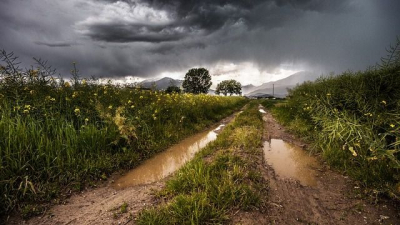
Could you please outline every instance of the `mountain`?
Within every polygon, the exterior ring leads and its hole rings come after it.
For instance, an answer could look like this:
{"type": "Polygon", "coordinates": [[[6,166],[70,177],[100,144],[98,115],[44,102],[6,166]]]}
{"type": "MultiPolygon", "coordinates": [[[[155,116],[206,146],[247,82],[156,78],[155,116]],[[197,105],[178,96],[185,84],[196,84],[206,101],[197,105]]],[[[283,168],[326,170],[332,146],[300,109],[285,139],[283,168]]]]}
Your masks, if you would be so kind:
{"type": "Polygon", "coordinates": [[[272,96],[273,90],[273,85],[274,87],[274,93],[276,97],[285,97],[287,94],[287,89],[295,87],[298,84],[300,84],[306,81],[313,81],[320,77],[320,76],[310,72],[304,71],[303,71],[290,75],[290,76],[283,79],[266,83],[263,84],[259,86],[254,90],[247,94],[245,95],[250,96],[257,96],[263,94],[271,94],[272,96]]]}
{"type": "Polygon", "coordinates": [[[181,87],[183,80],[177,80],[167,77],[161,78],[163,79],[153,81],[149,80],[142,81],[140,84],[143,88],[152,88],[154,85],[157,90],[164,90],[168,88],[170,86],[174,86],[181,87]]]}
{"type": "Polygon", "coordinates": [[[255,86],[251,84],[247,85],[242,86],[242,93],[245,94],[249,93],[257,89],[258,87],[259,86],[255,86]]]}

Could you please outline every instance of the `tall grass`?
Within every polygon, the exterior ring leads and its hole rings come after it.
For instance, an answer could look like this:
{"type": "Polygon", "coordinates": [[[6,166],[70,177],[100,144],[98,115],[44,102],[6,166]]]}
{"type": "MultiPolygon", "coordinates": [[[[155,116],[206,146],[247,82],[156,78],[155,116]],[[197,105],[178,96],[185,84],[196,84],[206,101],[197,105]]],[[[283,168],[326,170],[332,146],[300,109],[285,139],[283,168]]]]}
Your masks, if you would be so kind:
{"type": "Polygon", "coordinates": [[[84,185],[99,179],[104,179],[112,172],[122,168],[131,168],[147,158],[186,136],[198,131],[232,113],[245,104],[246,100],[240,97],[225,97],[185,94],[168,94],[163,92],[142,90],[132,86],[118,86],[110,83],[103,85],[93,80],[79,79],[75,65],[74,66],[72,83],[54,77],[53,70],[40,60],[37,67],[27,70],[20,70],[14,60],[13,55],[2,51],[3,64],[0,68],[0,200],[0,214],[7,212],[16,207],[21,210],[33,208],[29,204],[46,202],[59,195],[61,191],[69,189],[81,189],[84,185]]]}
{"type": "Polygon", "coordinates": [[[385,193],[396,199],[400,199],[400,81],[400,65],[399,61],[400,55],[400,40],[390,52],[389,58],[383,61],[382,65],[370,68],[364,71],[354,72],[349,71],[339,75],[321,78],[314,82],[307,82],[298,86],[289,92],[288,100],[271,109],[279,120],[300,135],[308,139],[315,144],[314,150],[320,151],[329,163],[342,169],[360,181],[362,185],[372,188],[375,194],[385,193]]]}

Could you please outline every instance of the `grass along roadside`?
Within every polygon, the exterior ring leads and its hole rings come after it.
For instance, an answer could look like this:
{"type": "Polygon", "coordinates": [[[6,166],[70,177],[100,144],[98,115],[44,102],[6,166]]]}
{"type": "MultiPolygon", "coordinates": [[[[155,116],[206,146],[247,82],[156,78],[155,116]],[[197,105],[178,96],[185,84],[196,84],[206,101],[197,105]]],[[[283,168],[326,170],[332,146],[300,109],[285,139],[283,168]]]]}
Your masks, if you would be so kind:
{"type": "MultiPolygon", "coordinates": [[[[393,199],[400,200],[400,88],[400,51],[393,52],[393,58],[398,60],[391,62],[385,62],[380,66],[374,67],[364,71],[354,72],[346,72],[337,76],[321,78],[313,82],[307,82],[289,91],[288,99],[284,101],[276,101],[268,100],[263,102],[263,106],[270,109],[275,118],[293,132],[312,144],[311,150],[321,154],[329,164],[345,172],[359,182],[365,193],[377,199],[381,196],[388,196],[393,199]]],[[[396,45],[400,48],[400,39],[396,45]]]]}
{"type": "Polygon", "coordinates": [[[79,79],[75,68],[72,83],[54,77],[50,69],[44,65],[25,70],[21,70],[7,58],[12,56],[1,51],[0,76],[0,216],[8,214],[15,209],[27,217],[39,213],[45,209],[41,205],[60,198],[63,193],[82,190],[85,186],[93,184],[100,179],[104,180],[113,172],[134,167],[144,160],[182,139],[207,127],[240,109],[247,101],[241,97],[222,97],[218,96],[169,93],[159,91],[143,90],[139,87],[114,85],[112,83],[102,84],[94,80],[79,79]]]}
{"type": "Polygon", "coordinates": [[[251,210],[255,208],[263,208],[265,202],[267,187],[267,183],[262,177],[256,163],[257,159],[262,159],[260,147],[262,143],[262,120],[256,102],[251,102],[247,108],[240,114],[221,132],[215,141],[211,143],[197,154],[195,158],[178,171],[166,184],[165,188],[159,192],[157,197],[167,201],[157,206],[142,211],[138,217],[137,224],[193,224],[222,223],[227,222],[234,210],[251,210]]]}

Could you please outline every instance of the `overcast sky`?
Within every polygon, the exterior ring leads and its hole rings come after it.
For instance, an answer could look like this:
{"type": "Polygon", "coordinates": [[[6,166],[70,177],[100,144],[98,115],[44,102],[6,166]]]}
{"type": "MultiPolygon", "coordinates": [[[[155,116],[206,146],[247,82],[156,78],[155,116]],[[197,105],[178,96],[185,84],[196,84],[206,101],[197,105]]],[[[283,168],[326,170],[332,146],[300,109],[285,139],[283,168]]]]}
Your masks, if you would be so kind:
{"type": "Polygon", "coordinates": [[[385,48],[395,41],[396,35],[400,35],[400,1],[395,0],[225,0],[29,0],[0,0],[0,49],[15,52],[26,67],[33,63],[32,56],[48,60],[63,76],[68,76],[73,60],[77,63],[83,78],[92,76],[122,78],[127,75],[144,79],[168,76],[175,78],[183,78],[186,71],[191,68],[200,66],[209,69],[214,81],[232,78],[239,80],[244,84],[265,82],[282,78],[296,72],[306,70],[318,73],[339,72],[346,70],[359,70],[375,64],[385,53],[385,48]]]}

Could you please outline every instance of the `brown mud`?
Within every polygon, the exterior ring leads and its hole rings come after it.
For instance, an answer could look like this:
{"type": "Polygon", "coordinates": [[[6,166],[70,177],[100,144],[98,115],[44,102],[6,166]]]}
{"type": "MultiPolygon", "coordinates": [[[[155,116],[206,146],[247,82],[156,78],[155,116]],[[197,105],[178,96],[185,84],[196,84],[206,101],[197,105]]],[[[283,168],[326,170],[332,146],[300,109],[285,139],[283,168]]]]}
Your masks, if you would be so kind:
{"type": "MultiPolygon", "coordinates": [[[[274,160],[265,152],[265,160],[263,173],[270,186],[269,201],[267,212],[267,216],[263,215],[252,219],[253,223],[259,221],[260,224],[400,224],[400,210],[388,202],[382,201],[376,204],[373,204],[362,198],[356,193],[360,191],[356,183],[346,176],[342,175],[337,172],[330,170],[326,164],[319,164],[322,160],[309,156],[306,151],[299,153],[300,148],[306,149],[307,145],[287,132],[272,116],[266,109],[260,108],[266,111],[263,115],[265,133],[264,135],[265,144],[272,143],[276,140],[283,140],[290,148],[297,146],[296,153],[285,153],[288,157],[287,162],[295,163],[301,161],[306,161],[301,164],[302,169],[309,172],[303,173],[293,173],[289,175],[282,174],[282,168],[278,169],[274,168],[274,160]],[[309,180],[312,175],[312,182],[304,182],[304,176],[309,180]],[[304,163],[309,163],[309,167],[304,167],[304,163]],[[296,154],[301,154],[300,158],[296,158],[296,154]]],[[[279,159],[281,164],[283,164],[285,160],[279,159]]],[[[286,170],[294,170],[287,167],[286,170]]]]}
{"type": "Polygon", "coordinates": [[[87,225],[94,224],[98,225],[107,224],[135,224],[135,219],[138,213],[143,209],[151,205],[155,205],[158,200],[154,196],[155,191],[162,189],[172,173],[176,170],[192,157],[198,151],[217,136],[224,128],[240,111],[220,121],[219,125],[188,138],[146,161],[140,166],[128,172],[124,175],[115,174],[99,187],[88,189],[80,193],[73,195],[62,204],[53,206],[41,216],[34,217],[26,221],[17,216],[12,217],[6,224],[30,224],[34,225],[38,224],[45,225],[55,224],[74,225],[87,225]],[[147,176],[139,176],[139,180],[135,180],[135,174],[139,175],[144,172],[147,176]],[[152,176],[149,172],[153,168],[156,175],[152,176]],[[126,204],[126,209],[121,210],[122,204],[126,204]],[[140,174],[134,171],[139,168],[140,174]]]}

